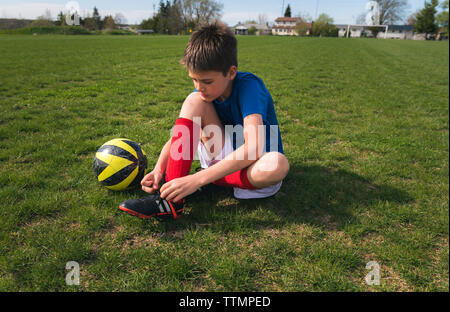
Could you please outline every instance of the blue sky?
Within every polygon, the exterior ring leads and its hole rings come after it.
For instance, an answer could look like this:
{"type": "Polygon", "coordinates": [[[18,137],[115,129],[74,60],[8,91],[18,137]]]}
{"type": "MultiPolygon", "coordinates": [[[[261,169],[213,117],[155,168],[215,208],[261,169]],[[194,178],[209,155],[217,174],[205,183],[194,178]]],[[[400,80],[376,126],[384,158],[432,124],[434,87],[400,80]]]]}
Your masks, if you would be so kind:
{"type": "MultiPolygon", "coordinates": [[[[300,13],[305,13],[314,18],[316,14],[316,8],[318,3],[318,13],[326,13],[333,17],[336,24],[354,23],[358,15],[364,12],[366,4],[368,0],[285,0],[285,6],[291,5],[293,15],[300,13]]],[[[150,17],[153,13],[154,8],[158,8],[159,0],[125,0],[119,1],[109,0],[78,0],[82,14],[91,14],[94,6],[98,8],[101,15],[113,15],[120,12],[125,15],[128,23],[140,23],[142,19],[150,17]]],[[[234,25],[238,22],[252,19],[257,20],[260,14],[266,14],[268,22],[271,22],[282,13],[283,0],[270,1],[252,0],[220,0],[224,5],[222,20],[230,25],[234,25]]],[[[51,14],[55,18],[59,11],[63,10],[68,0],[19,0],[15,1],[7,0],[0,0],[0,18],[36,18],[44,13],[46,9],[50,10],[51,14]]],[[[422,8],[424,4],[424,0],[408,0],[409,4],[408,15],[418,9],[422,8]]]]}

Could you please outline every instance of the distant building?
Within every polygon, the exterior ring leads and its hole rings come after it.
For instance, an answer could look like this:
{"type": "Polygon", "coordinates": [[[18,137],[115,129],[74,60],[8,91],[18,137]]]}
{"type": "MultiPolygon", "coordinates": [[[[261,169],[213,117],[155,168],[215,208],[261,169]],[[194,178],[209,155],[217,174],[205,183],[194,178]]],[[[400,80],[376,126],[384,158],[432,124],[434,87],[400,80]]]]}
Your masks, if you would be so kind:
{"type": "Polygon", "coordinates": [[[437,37],[436,35],[436,40],[448,40],[449,38],[447,30],[445,27],[441,27],[438,32],[437,37]]]}
{"type": "Polygon", "coordinates": [[[236,35],[248,35],[250,30],[255,30],[255,35],[270,35],[271,31],[271,29],[268,25],[260,24],[248,23],[242,24],[240,23],[233,27],[233,28],[236,35]]]}
{"type": "Polygon", "coordinates": [[[377,36],[377,38],[395,39],[405,39],[410,40],[414,39],[414,26],[410,25],[388,25],[388,29],[387,32],[386,37],[385,37],[384,31],[379,32],[377,36]]]}
{"type": "Polygon", "coordinates": [[[248,35],[248,28],[246,26],[238,24],[238,25],[234,27],[235,31],[235,34],[238,35],[248,35]]]}
{"type": "MultiPolygon", "coordinates": [[[[386,27],[380,27],[380,30],[377,35],[377,38],[382,39],[402,39],[415,40],[420,37],[414,34],[414,27],[410,25],[387,25],[387,33],[386,31],[386,27]]],[[[338,36],[341,37],[347,37],[347,32],[348,28],[350,31],[349,37],[355,38],[359,38],[363,36],[373,37],[372,31],[370,29],[371,26],[361,25],[357,25],[339,24],[334,26],[339,29],[338,36]]]]}
{"type": "Polygon", "coordinates": [[[133,25],[123,24],[119,24],[117,25],[118,29],[125,30],[127,30],[134,31],[133,27],[131,26],[133,25]]]}
{"type": "Polygon", "coordinates": [[[139,34],[153,34],[154,32],[155,31],[151,29],[149,30],[143,30],[139,29],[134,31],[139,34]]]}
{"type": "Polygon", "coordinates": [[[272,34],[274,35],[287,36],[291,36],[298,35],[296,31],[295,30],[297,23],[301,21],[302,20],[298,17],[280,17],[275,20],[275,24],[272,28],[272,34]]]}

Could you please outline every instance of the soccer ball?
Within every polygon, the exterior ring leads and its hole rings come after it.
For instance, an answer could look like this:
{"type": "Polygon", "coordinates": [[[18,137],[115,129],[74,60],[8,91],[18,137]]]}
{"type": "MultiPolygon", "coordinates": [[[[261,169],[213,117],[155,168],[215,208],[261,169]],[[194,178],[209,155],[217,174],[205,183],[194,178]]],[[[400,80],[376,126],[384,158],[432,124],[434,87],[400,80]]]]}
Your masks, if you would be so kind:
{"type": "Polygon", "coordinates": [[[127,139],[114,139],[107,142],[100,147],[95,156],[93,165],[95,174],[99,182],[107,188],[115,191],[119,191],[133,188],[138,186],[146,173],[147,165],[147,158],[145,153],[137,143],[127,139]]]}

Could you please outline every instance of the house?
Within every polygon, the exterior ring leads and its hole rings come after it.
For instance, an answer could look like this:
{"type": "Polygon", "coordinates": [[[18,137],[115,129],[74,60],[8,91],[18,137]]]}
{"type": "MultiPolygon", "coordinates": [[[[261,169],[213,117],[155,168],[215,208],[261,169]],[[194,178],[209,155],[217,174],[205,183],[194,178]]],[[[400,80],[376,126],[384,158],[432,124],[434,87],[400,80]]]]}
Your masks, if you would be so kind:
{"type": "Polygon", "coordinates": [[[234,31],[236,35],[248,35],[248,28],[246,26],[238,24],[234,27],[234,31]]]}
{"type": "Polygon", "coordinates": [[[155,31],[151,29],[149,30],[143,30],[139,29],[134,31],[138,34],[153,34],[154,32],[155,31]]]}
{"type": "MultiPolygon", "coordinates": [[[[377,35],[377,38],[382,39],[408,39],[410,40],[418,38],[414,33],[414,27],[410,25],[384,25],[379,28],[380,30],[377,35]]],[[[355,38],[359,38],[364,36],[369,37],[373,37],[372,31],[369,28],[374,26],[360,25],[350,25],[340,24],[334,26],[339,29],[338,36],[341,37],[347,37],[347,30],[350,29],[350,33],[349,37],[355,38]]]]}
{"type": "Polygon", "coordinates": [[[248,35],[252,30],[255,31],[254,35],[270,35],[271,31],[271,28],[267,25],[261,24],[247,23],[243,24],[239,23],[239,24],[233,27],[236,35],[248,35]]]}
{"type": "Polygon", "coordinates": [[[381,31],[378,33],[377,38],[394,39],[406,39],[410,40],[414,39],[414,26],[410,25],[388,25],[387,32],[381,31]]]}
{"type": "Polygon", "coordinates": [[[302,20],[298,17],[280,17],[275,20],[275,24],[272,28],[272,35],[291,36],[298,35],[295,29],[298,22],[302,20]]]}
{"type": "Polygon", "coordinates": [[[118,29],[123,30],[128,30],[133,31],[133,29],[132,25],[124,24],[118,24],[117,27],[118,29]]]}

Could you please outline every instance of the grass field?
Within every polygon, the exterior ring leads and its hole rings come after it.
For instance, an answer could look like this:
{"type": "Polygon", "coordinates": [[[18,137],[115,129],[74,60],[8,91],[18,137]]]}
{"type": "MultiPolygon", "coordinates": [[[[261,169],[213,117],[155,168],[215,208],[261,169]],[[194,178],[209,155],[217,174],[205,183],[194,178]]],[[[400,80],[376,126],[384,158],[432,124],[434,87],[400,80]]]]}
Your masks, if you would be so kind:
{"type": "Polygon", "coordinates": [[[125,137],[140,143],[149,156],[150,169],[154,165],[185,98],[194,88],[179,60],[189,37],[25,36],[1,35],[0,44],[0,291],[449,291],[449,47],[447,42],[388,41],[364,39],[239,37],[239,70],[254,72],[264,80],[274,99],[285,150],[292,167],[279,193],[273,199],[240,201],[233,198],[231,190],[224,189],[210,198],[188,202],[185,217],[171,223],[145,222],[118,211],[118,204],[123,200],[144,195],[140,190],[118,193],[108,191],[96,182],[92,168],[93,155],[103,143],[113,138],[125,137]],[[370,286],[365,283],[366,265],[371,260],[380,264],[381,286],[370,286]],[[66,286],[67,261],[78,261],[81,270],[79,286],[66,286]]]}

